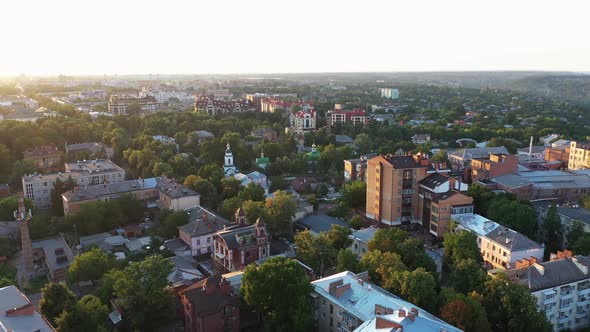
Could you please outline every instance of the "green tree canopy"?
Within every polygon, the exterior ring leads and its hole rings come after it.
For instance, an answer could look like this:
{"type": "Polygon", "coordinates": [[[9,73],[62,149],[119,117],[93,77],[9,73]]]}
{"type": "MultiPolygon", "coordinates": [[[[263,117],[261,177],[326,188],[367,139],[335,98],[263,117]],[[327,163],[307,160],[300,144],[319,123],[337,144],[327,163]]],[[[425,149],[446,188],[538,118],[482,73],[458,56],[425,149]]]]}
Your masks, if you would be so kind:
{"type": "Polygon", "coordinates": [[[49,283],[41,290],[42,294],[39,306],[41,314],[54,326],[56,326],[56,320],[63,312],[68,310],[76,303],[76,295],[67,287],[65,283],[49,283]]]}
{"type": "Polygon", "coordinates": [[[114,258],[108,254],[97,248],[96,248],[77,256],[69,267],[66,273],[67,279],[70,283],[89,280],[92,281],[99,280],[108,271],[114,266],[114,258]]]}
{"type": "Polygon", "coordinates": [[[562,249],[563,243],[563,228],[558,214],[556,205],[552,204],[548,211],[543,223],[542,229],[543,231],[543,238],[545,246],[545,259],[548,259],[551,253],[556,253],[557,251],[562,249]]]}
{"type": "Polygon", "coordinates": [[[366,197],[366,183],[363,181],[353,181],[344,185],[342,189],[342,195],[341,199],[348,207],[352,207],[361,208],[365,207],[366,197]]]}
{"type": "Polygon", "coordinates": [[[264,324],[268,331],[309,331],[312,327],[312,309],[309,295],[313,289],[303,269],[296,261],[282,257],[275,257],[269,259],[259,266],[252,264],[245,269],[241,285],[241,291],[247,304],[254,307],[265,315],[264,324]]]}
{"type": "Polygon", "coordinates": [[[70,308],[62,313],[56,320],[57,327],[58,331],[63,332],[91,331],[104,332],[108,331],[107,323],[109,312],[108,306],[104,304],[96,297],[92,295],[86,295],[79,301],[70,308]]]}

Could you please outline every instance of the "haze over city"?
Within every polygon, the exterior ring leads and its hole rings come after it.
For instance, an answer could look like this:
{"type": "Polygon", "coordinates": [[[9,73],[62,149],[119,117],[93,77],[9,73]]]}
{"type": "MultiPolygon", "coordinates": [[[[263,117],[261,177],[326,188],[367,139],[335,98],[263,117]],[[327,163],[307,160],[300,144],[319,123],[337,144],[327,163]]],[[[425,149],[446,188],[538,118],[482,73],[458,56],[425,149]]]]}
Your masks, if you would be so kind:
{"type": "Polygon", "coordinates": [[[266,1],[150,1],[102,1],[91,6],[82,5],[79,1],[25,1],[3,1],[1,26],[5,46],[0,64],[0,76],[26,74],[31,75],[138,74],[269,73],[395,71],[529,70],[556,71],[590,71],[590,45],[587,41],[589,4],[584,1],[566,1],[558,5],[553,1],[495,1],[491,3],[475,1],[367,1],[361,3],[344,1],[266,1]]]}

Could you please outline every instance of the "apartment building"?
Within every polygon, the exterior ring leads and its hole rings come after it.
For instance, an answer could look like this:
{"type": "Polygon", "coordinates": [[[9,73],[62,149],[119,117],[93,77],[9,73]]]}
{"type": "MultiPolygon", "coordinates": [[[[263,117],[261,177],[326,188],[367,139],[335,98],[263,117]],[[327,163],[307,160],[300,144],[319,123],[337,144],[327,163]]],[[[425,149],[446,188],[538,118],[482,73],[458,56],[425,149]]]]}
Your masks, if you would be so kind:
{"type": "Polygon", "coordinates": [[[66,182],[70,177],[79,186],[84,186],[120,182],[124,181],[126,171],[109,160],[101,159],[96,160],[88,160],[65,164],[65,172],[54,173],[50,174],[31,174],[22,176],[22,187],[26,197],[32,200],[35,207],[41,209],[48,209],[51,205],[51,191],[57,179],[66,182]]]}
{"type": "Polygon", "coordinates": [[[253,102],[245,99],[235,100],[224,100],[218,99],[213,96],[209,95],[203,96],[197,96],[194,103],[195,111],[198,112],[205,113],[212,116],[217,115],[232,113],[236,113],[252,111],[256,111],[256,108],[253,102]]]}
{"type": "Polygon", "coordinates": [[[467,168],[471,167],[471,162],[473,158],[489,158],[490,154],[499,154],[510,155],[509,151],[504,147],[471,148],[461,149],[448,154],[448,159],[451,164],[454,171],[462,171],[467,168]]]}
{"type": "Polygon", "coordinates": [[[590,168],[590,142],[580,142],[572,141],[570,144],[570,149],[568,167],[569,170],[581,170],[590,168]]]}
{"type": "Polygon", "coordinates": [[[60,151],[54,146],[43,146],[25,150],[23,153],[23,157],[24,159],[32,161],[34,166],[40,173],[44,174],[53,172],[57,172],[62,170],[62,166],[64,161],[64,154],[60,151]]]}
{"type": "MultiPolygon", "coordinates": [[[[312,282],[314,289],[312,296],[315,308],[314,317],[317,321],[318,332],[336,332],[373,331],[366,328],[368,323],[379,317],[387,317],[391,319],[390,315],[397,313],[399,318],[401,313],[409,319],[403,323],[403,332],[432,331],[423,329],[424,325],[417,323],[416,317],[421,317],[429,321],[434,331],[459,332],[460,330],[415,305],[396,296],[369,282],[367,272],[356,274],[350,271],[346,271],[321,279],[312,282]]],[[[393,331],[402,331],[399,328],[393,331]]]]}
{"type": "Polygon", "coordinates": [[[388,88],[380,88],[381,98],[388,99],[398,99],[399,97],[399,91],[398,89],[388,88]]]}
{"type": "Polygon", "coordinates": [[[366,172],[368,159],[372,158],[376,156],[376,154],[372,153],[371,154],[361,155],[360,158],[344,160],[344,178],[346,182],[355,181],[355,180],[366,181],[366,172]]]}
{"type": "Polygon", "coordinates": [[[111,159],[114,155],[114,149],[111,147],[101,142],[88,142],[84,143],[72,144],[66,145],[66,153],[69,160],[96,159],[100,158],[111,159]],[[89,158],[79,158],[87,156],[89,158]]]}
{"type": "Polygon", "coordinates": [[[418,198],[419,182],[431,173],[443,171],[447,166],[443,163],[431,163],[425,155],[418,154],[413,156],[396,156],[390,155],[374,157],[368,160],[366,173],[367,177],[366,215],[370,218],[388,225],[396,225],[414,223],[421,223],[418,198]]]}
{"type": "Polygon", "coordinates": [[[340,109],[335,110],[331,111],[327,114],[328,125],[332,126],[338,123],[348,123],[354,125],[366,125],[368,122],[368,117],[366,114],[365,110],[359,109],[355,109],[348,111],[340,109]]]}
{"type": "MultiPolygon", "coordinates": [[[[558,205],[556,206],[557,214],[563,227],[563,234],[562,243],[563,247],[569,247],[573,244],[567,243],[567,234],[574,229],[575,225],[581,225],[584,233],[590,233],[590,209],[580,208],[577,204],[570,206],[558,205]]],[[[546,217],[550,208],[553,203],[549,201],[544,200],[531,202],[537,213],[537,219],[539,224],[542,224],[546,217]]]]}
{"type": "Polygon", "coordinates": [[[271,128],[257,128],[251,132],[251,136],[255,137],[261,140],[265,140],[271,142],[277,142],[278,140],[278,135],[277,131],[271,128]]]}
{"type": "Polygon", "coordinates": [[[507,271],[508,276],[528,289],[537,299],[537,308],[544,313],[555,331],[566,330],[579,330],[590,326],[590,258],[586,256],[572,256],[572,252],[566,251],[552,255],[551,261],[539,263],[532,261],[515,270],[507,271]]]}
{"type": "Polygon", "coordinates": [[[498,269],[507,270],[515,268],[519,261],[532,259],[538,262],[543,262],[544,247],[521,234],[513,230],[498,224],[482,216],[470,213],[453,215],[452,219],[457,223],[457,229],[471,231],[477,235],[477,243],[484,262],[489,269],[498,269]]]}
{"type": "Polygon", "coordinates": [[[505,154],[489,154],[489,157],[481,158],[473,158],[471,161],[471,181],[475,182],[483,180],[488,180],[492,178],[516,172],[518,168],[518,156],[505,154]]]}
{"type": "Polygon", "coordinates": [[[27,296],[23,293],[14,285],[8,285],[10,286],[0,287],[0,323],[1,331],[27,331],[50,332],[56,331],[34,306],[27,296]]]}
{"type": "Polygon", "coordinates": [[[420,218],[423,227],[436,237],[441,237],[449,231],[449,225],[450,221],[454,215],[469,213],[473,213],[473,199],[460,191],[467,191],[467,185],[440,173],[432,173],[419,182],[419,210],[420,218]]]}
{"type": "Polygon", "coordinates": [[[301,110],[290,114],[290,124],[289,131],[302,132],[307,131],[311,131],[316,129],[316,119],[317,115],[314,107],[308,104],[301,104],[301,110]]]}
{"type": "Polygon", "coordinates": [[[159,105],[158,101],[152,96],[148,96],[142,97],[126,95],[112,95],[109,100],[108,105],[108,112],[115,115],[127,115],[129,106],[133,104],[138,104],[144,113],[153,113],[158,109],[159,105]]]}
{"type": "Polygon", "coordinates": [[[54,282],[65,281],[67,268],[74,262],[74,256],[72,251],[66,242],[63,236],[58,236],[39,240],[32,241],[33,259],[35,265],[43,267],[47,272],[47,276],[49,280],[54,282]]]}

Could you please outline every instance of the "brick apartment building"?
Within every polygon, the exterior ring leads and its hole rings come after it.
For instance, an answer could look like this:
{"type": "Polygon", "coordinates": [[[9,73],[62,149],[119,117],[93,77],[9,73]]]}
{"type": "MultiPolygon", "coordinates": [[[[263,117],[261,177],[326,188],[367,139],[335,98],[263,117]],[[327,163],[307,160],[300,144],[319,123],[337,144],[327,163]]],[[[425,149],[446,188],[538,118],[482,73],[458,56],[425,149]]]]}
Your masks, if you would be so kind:
{"type": "Polygon", "coordinates": [[[349,123],[355,125],[366,125],[368,122],[368,117],[365,111],[361,109],[355,109],[348,111],[340,109],[335,109],[327,114],[328,125],[332,126],[337,123],[349,123]]]}
{"type": "Polygon", "coordinates": [[[475,182],[483,180],[488,180],[495,177],[516,172],[518,168],[518,156],[514,155],[500,154],[491,154],[486,158],[473,158],[471,161],[471,181],[475,182]]]}

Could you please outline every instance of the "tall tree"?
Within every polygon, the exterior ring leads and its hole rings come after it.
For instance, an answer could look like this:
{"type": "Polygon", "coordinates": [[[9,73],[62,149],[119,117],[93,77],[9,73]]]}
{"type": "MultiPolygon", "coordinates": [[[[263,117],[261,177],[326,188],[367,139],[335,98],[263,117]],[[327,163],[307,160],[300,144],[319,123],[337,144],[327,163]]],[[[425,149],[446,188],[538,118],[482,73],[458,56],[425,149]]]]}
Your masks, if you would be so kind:
{"type": "Polygon", "coordinates": [[[337,272],[347,271],[358,272],[358,263],[355,254],[349,249],[342,249],[338,252],[336,261],[337,267],[337,272]]]}
{"type": "Polygon", "coordinates": [[[246,186],[242,188],[238,194],[239,198],[244,201],[248,200],[255,201],[264,201],[264,197],[265,193],[264,188],[263,188],[259,185],[257,183],[251,182],[246,186]]]}
{"type": "Polygon", "coordinates": [[[98,280],[109,270],[114,266],[114,258],[108,254],[97,248],[82,254],[77,256],[76,256],[73,262],[69,267],[66,275],[69,282],[90,281],[94,281],[98,280]]]}
{"type": "Polygon", "coordinates": [[[572,248],[573,248],[573,252],[579,255],[590,255],[590,234],[585,234],[581,236],[580,236],[573,245],[572,248]]]}
{"type": "Polygon", "coordinates": [[[568,231],[566,235],[567,243],[568,248],[571,248],[580,237],[585,233],[584,229],[584,225],[581,221],[574,220],[571,224],[568,231]]]}
{"type": "Polygon", "coordinates": [[[353,207],[360,208],[365,207],[366,197],[366,183],[363,181],[353,181],[344,185],[342,189],[342,195],[341,200],[349,207],[353,207]]]}
{"type": "Polygon", "coordinates": [[[543,223],[543,235],[545,247],[545,259],[549,258],[550,254],[562,249],[563,241],[563,228],[558,214],[556,205],[552,204],[548,211],[543,223]]]}
{"type": "Polygon", "coordinates": [[[318,275],[323,276],[326,268],[333,265],[337,255],[337,253],[326,233],[322,233],[318,236],[314,236],[307,230],[297,233],[295,236],[295,243],[297,246],[297,255],[307,264],[315,270],[318,275]]]}
{"type": "Polygon", "coordinates": [[[252,306],[265,315],[264,325],[269,331],[309,331],[312,327],[312,309],[309,295],[313,289],[302,267],[293,260],[282,257],[275,257],[268,260],[259,266],[252,264],[245,269],[241,285],[241,291],[247,304],[252,306]]]}
{"type": "Polygon", "coordinates": [[[292,232],[292,218],[295,214],[295,211],[297,207],[297,203],[291,195],[282,191],[276,191],[273,198],[268,198],[266,201],[266,207],[267,223],[272,233],[288,233],[292,232]]]}
{"type": "Polygon", "coordinates": [[[109,312],[109,308],[96,297],[92,295],[86,295],[69,309],[63,312],[56,320],[57,327],[58,331],[63,332],[90,331],[104,332],[108,331],[107,323],[109,312]]]}
{"type": "Polygon", "coordinates": [[[67,287],[65,283],[49,283],[41,290],[42,294],[39,306],[42,315],[54,326],[56,326],[56,319],[65,311],[69,310],[76,302],[76,295],[67,287]]]}
{"type": "Polygon", "coordinates": [[[338,251],[342,249],[348,248],[352,244],[352,240],[348,237],[352,233],[351,229],[347,228],[334,224],[333,224],[327,234],[328,239],[330,240],[334,249],[338,251]]]}

